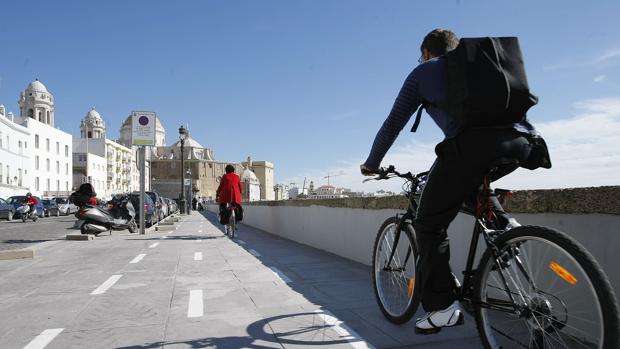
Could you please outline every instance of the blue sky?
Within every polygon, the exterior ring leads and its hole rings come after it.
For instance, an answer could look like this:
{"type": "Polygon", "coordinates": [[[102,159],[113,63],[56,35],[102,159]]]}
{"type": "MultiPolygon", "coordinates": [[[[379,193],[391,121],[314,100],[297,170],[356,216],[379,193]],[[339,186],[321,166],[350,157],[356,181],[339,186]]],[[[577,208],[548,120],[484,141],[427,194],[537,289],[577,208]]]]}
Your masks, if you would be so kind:
{"type": "MultiPolygon", "coordinates": [[[[122,121],[133,110],[156,110],[167,131],[167,143],[175,142],[179,125],[187,123],[194,138],[214,150],[217,160],[241,161],[248,157],[276,162],[276,182],[302,181],[305,176],[320,183],[328,171],[346,174],[333,179],[334,184],[364,190],[354,167],[365,159],[375,134],[388,113],[405,76],[416,66],[421,38],[435,27],[450,28],[460,36],[520,36],[531,88],[541,99],[530,113],[530,119],[550,132],[570,123],[558,121],[585,118],[580,125],[593,125],[589,117],[599,115],[602,107],[608,118],[607,130],[616,130],[620,122],[620,21],[620,2],[614,1],[435,1],[245,1],[87,1],[4,2],[0,12],[0,102],[16,114],[18,94],[35,78],[39,78],[55,96],[57,126],[74,135],[79,135],[79,121],[94,104],[106,121],[109,136],[116,138],[122,121]]],[[[557,179],[567,170],[584,166],[577,160],[567,169],[559,165],[575,154],[574,146],[599,142],[598,128],[592,127],[592,133],[577,143],[559,134],[552,141],[563,146],[553,160],[558,172],[540,173],[541,182],[527,182],[530,187],[620,184],[617,178],[599,173],[617,169],[620,159],[610,153],[579,181],[557,179]]],[[[442,139],[439,131],[429,118],[424,118],[416,135],[404,130],[390,153],[397,166],[422,171],[432,163],[432,145],[442,139]]],[[[615,136],[609,135],[602,144],[615,146],[615,136]]]]}

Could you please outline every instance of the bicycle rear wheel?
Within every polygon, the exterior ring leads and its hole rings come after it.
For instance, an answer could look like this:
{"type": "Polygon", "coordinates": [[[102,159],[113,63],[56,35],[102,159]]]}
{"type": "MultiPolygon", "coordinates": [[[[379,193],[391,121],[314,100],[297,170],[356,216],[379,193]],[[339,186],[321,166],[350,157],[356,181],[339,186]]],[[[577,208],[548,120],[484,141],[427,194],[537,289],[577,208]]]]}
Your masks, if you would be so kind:
{"type": "Polygon", "coordinates": [[[617,301],[607,277],[592,256],[575,240],[560,232],[542,227],[524,226],[513,229],[498,237],[495,243],[501,252],[496,260],[487,249],[478,267],[474,297],[478,330],[483,344],[488,348],[620,348],[618,310],[617,301]]]}
{"type": "Polygon", "coordinates": [[[233,210],[230,215],[229,222],[229,226],[230,238],[233,239],[235,238],[236,222],[236,218],[233,210]]]}
{"type": "Polygon", "coordinates": [[[418,253],[414,230],[411,224],[407,223],[403,224],[401,231],[397,233],[395,217],[389,217],[380,228],[374,245],[373,256],[373,283],[376,298],[382,312],[389,321],[399,324],[406,322],[413,316],[419,304],[419,292],[414,292],[416,287],[416,266],[418,253]]]}

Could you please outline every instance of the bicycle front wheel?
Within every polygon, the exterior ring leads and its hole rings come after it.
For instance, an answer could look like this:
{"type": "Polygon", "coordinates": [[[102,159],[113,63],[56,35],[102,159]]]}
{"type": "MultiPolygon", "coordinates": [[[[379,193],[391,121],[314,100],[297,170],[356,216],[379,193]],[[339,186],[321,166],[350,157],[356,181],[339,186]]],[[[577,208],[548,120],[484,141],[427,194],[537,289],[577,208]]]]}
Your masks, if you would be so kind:
{"type": "Polygon", "coordinates": [[[617,302],[608,279],[592,256],[575,240],[560,232],[542,227],[524,226],[513,229],[498,237],[495,243],[499,250],[499,258],[494,258],[488,249],[481,259],[477,274],[474,300],[478,330],[483,344],[488,348],[619,348],[619,326],[617,302]]]}
{"type": "Polygon", "coordinates": [[[373,260],[373,282],[376,298],[382,312],[387,319],[394,323],[401,324],[409,320],[414,314],[418,306],[420,297],[414,292],[416,284],[416,266],[418,253],[414,230],[411,224],[405,222],[399,232],[396,227],[397,221],[395,217],[389,217],[380,228],[374,245],[373,260]]]}

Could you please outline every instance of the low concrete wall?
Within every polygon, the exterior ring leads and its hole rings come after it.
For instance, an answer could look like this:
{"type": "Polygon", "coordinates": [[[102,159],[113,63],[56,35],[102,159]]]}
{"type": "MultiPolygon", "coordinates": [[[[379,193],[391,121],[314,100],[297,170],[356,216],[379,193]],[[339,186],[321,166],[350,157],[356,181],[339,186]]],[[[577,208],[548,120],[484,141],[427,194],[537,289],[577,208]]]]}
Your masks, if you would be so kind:
{"type": "MultiPolygon", "coordinates": [[[[372,251],[378,228],[385,219],[399,212],[408,204],[404,197],[392,197],[390,198],[356,198],[329,200],[303,200],[249,203],[244,205],[244,223],[272,234],[336,254],[367,265],[371,265],[372,251]]],[[[575,238],[591,252],[606,272],[615,290],[620,290],[620,266],[618,262],[618,252],[620,248],[620,203],[615,202],[620,195],[620,187],[606,187],[551,191],[531,191],[516,192],[511,204],[505,205],[512,211],[522,212],[512,214],[521,224],[546,226],[563,231],[575,238]],[[560,212],[539,213],[551,207],[560,212]],[[592,207],[598,207],[604,214],[592,212],[592,207]],[[608,196],[614,196],[613,200],[600,200],[608,196]],[[549,201],[545,192],[555,199],[549,201]]],[[[449,232],[451,243],[451,264],[456,274],[460,277],[465,264],[473,227],[473,218],[460,213],[450,227],[449,232]]],[[[209,210],[217,213],[217,205],[210,205],[209,210]]]]}

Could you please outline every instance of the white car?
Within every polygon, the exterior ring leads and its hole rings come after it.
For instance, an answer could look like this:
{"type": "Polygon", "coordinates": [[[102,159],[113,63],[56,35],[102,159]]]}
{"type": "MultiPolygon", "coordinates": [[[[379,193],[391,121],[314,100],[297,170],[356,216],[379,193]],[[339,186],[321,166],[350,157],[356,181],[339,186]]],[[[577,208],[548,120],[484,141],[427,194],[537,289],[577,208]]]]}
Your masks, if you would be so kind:
{"type": "Polygon", "coordinates": [[[55,200],[59,208],[60,213],[66,216],[67,216],[78,211],[78,207],[74,204],[70,202],[69,202],[68,198],[57,197],[57,198],[52,199],[55,200]]]}

